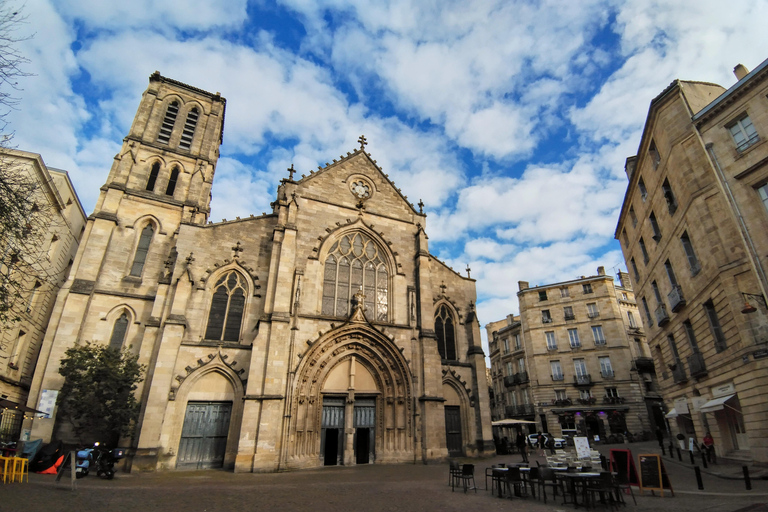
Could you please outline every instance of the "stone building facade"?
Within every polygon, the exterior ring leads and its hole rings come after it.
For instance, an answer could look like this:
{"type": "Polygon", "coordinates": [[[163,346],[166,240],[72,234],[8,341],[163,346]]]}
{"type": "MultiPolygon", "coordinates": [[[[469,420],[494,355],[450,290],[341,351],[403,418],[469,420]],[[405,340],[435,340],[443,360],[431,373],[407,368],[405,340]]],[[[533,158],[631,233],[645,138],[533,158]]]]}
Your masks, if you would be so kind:
{"type": "MultiPolygon", "coordinates": [[[[271,213],[215,223],[208,222],[213,179],[224,129],[225,98],[155,74],[151,76],[132,125],[88,223],[71,278],[60,294],[32,391],[32,401],[61,387],[58,364],[67,347],[87,341],[130,347],[149,368],[139,391],[142,408],[131,453],[133,470],[224,467],[243,473],[346,464],[430,461],[452,456],[476,456],[493,453],[487,380],[477,317],[475,281],[455,272],[429,253],[425,213],[411,204],[365,150],[364,136],[359,148],[299,178],[291,167],[279,184],[271,213]]],[[[32,437],[65,437],[67,426],[50,419],[34,420],[32,437]]]]}
{"type": "MultiPolygon", "coordinates": [[[[25,409],[36,363],[58,291],[67,278],[85,227],[86,216],[68,175],[65,171],[47,167],[39,154],[3,148],[0,152],[0,160],[9,172],[21,175],[36,187],[34,202],[38,206],[40,229],[32,228],[33,239],[24,244],[29,253],[18,255],[26,260],[28,265],[18,274],[23,274],[20,296],[12,315],[19,320],[3,325],[0,331],[0,397],[5,408],[0,425],[0,441],[16,440],[20,436],[24,415],[31,417],[31,411],[25,409]]],[[[0,266],[2,273],[14,271],[0,266]]]]}
{"type": "Polygon", "coordinates": [[[621,271],[619,285],[599,267],[597,275],[560,283],[532,287],[521,281],[518,294],[520,315],[486,325],[490,348],[494,394],[493,420],[508,418],[536,422],[528,427],[531,432],[542,431],[558,436],[589,435],[587,436],[648,432],[663,424],[660,396],[657,392],[655,374],[628,275],[621,271]]]}
{"type": "Polygon", "coordinates": [[[767,60],[750,73],[740,64],[735,70],[738,82],[727,90],[715,84],[676,80],[652,101],[637,155],[627,159],[626,170],[629,182],[616,232],[635,283],[672,430],[700,441],[708,430],[713,434],[717,453],[747,460],[768,461],[768,399],[764,392],[768,383],[768,320],[766,306],[768,252],[768,67],[767,60]]]}

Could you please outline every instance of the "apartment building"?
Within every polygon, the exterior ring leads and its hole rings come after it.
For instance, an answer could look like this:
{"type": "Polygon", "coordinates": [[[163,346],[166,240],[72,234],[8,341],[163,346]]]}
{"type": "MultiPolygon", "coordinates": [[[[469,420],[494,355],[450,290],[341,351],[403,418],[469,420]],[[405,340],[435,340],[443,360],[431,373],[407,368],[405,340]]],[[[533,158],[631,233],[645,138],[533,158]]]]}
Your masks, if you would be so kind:
{"type": "Polygon", "coordinates": [[[620,272],[618,285],[600,266],[596,275],[564,282],[532,287],[526,282],[520,281],[518,295],[520,314],[487,325],[495,400],[491,411],[494,419],[511,418],[537,421],[533,429],[564,436],[583,435],[604,437],[613,433],[652,431],[663,422],[661,399],[657,392],[653,366],[628,274],[620,272]]]}
{"type": "Polygon", "coordinates": [[[768,97],[768,59],[751,72],[739,64],[734,70],[738,82],[728,89],[709,83],[675,80],[651,102],[637,155],[627,159],[626,170],[629,181],[615,235],[619,239],[633,280],[661,388],[670,430],[701,440],[708,430],[713,434],[717,454],[747,460],[768,461],[768,397],[763,393],[768,383],[768,322],[766,306],[768,251],[768,97]]]}

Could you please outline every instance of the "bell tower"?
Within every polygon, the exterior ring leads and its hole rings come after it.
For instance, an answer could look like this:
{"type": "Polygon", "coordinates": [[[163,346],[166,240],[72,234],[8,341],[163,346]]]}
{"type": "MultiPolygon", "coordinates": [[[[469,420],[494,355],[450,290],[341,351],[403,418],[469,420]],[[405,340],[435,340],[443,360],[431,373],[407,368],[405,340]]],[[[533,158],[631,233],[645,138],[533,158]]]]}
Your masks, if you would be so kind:
{"type": "Polygon", "coordinates": [[[177,210],[181,214],[180,223],[203,224],[207,221],[210,211],[211,186],[222,140],[226,101],[219,93],[213,94],[163,76],[157,71],[149,77],[149,86],[144,93],[129,133],[125,138],[120,152],[115,158],[108,178],[96,206],[94,216],[116,215],[124,200],[153,201],[163,204],[163,209],[177,210]]]}

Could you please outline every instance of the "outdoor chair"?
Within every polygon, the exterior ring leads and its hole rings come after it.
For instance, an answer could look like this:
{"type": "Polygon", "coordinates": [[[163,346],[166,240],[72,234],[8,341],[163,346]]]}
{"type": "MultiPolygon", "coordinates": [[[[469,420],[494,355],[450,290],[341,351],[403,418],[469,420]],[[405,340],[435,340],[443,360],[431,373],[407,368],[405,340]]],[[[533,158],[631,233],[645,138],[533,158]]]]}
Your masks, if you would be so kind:
{"type": "Polygon", "coordinates": [[[488,478],[491,477],[491,493],[496,485],[501,485],[504,478],[502,474],[498,472],[494,472],[494,469],[502,468],[505,467],[504,464],[495,464],[485,470],[485,489],[488,490],[488,478]]]}
{"type": "MultiPolygon", "coordinates": [[[[557,480],[555,471],[551,468],[542,467],[539,468],[537,484],[540,494],[544,499],[545,504],[547,501],[547,497],[546,488],[548,487],[552,488],[553,496],[558,497],[558,489],[561,495],[564,495],[564,488],[561,481],[557,480]]],[[[532,484],[533,480],[531,480],[532,484]]]]}
{"type": "Polygon", "coordinates": [[[26,475],[27,481],[29,481],[28,468],[28,459],[23,457],[13,457],[14,471],[14,481],[24,482],[24,476],[26,475]]]}
{"type": "Polygon", "coordinates": [[[3,483],[7,483],[8,481],[13,482],[15,477],[15,466],[13,457],[8,457],[0,456],[0,472],[2,476],[3,483]]]}
{"type": "Polygon", "coordinates": [[[449,481],[448,485],[454,486],[454,481],[461,473],[461,467],[459,463],[455,461],[449,461],[449,481]]]}
{"type": "Polygon", "coordinates": [[[464,491],[466,493],[468,489],[474,489],[477,493],[477,489],[474,477],[474,464],[464,464],[461,468],[461,473],[456,476],[452,483],[452,492],[454,491],[454,487],[460,481],[464,491]],[[472,487],[469,487],[470,479],[471,481],[472,487]]]}
{"type": "Polygon", "coordinates": [[[631,485],[629,484],[628,479],[626,474],[619,473],[614,479],[614,484],[616,488],[617,498],[622,504],[626,504],[623,495],[626,491],[628,489],[633,499],[634,504],[636,505],[636,499],[631,485]]]}
{"type": "Polygon", "coordinates": [[[528,497],[527,485],[521,474],[520,469],[516,467],[511,467],[506,473],[506,488],[509,493],[510,499],[514,496],[519,497],[528,497]]]}
{"type": "Polygon", "coordinates": [[[611,509],[615,507],[618,508],[615,491],[617,490],[614,484],[614,479],[610,472],[601,472],[599,479],[593,480],[586,486],[586,493],[589,497],[589,501],[596,506],[597,502],[596,497],[599,496],[600,503],[610,505],[611,509]]]}

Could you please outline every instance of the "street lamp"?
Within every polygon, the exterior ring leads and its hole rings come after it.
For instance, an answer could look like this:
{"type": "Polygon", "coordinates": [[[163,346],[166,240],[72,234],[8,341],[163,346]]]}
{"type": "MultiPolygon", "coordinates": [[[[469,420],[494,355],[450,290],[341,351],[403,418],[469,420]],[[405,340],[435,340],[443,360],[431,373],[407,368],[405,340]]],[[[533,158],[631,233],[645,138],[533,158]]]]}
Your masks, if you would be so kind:
{"type": "Polygon", "coordinates": [[[740,311],[744,314],[755,313],[758,309],[750,303],[750,300],[754,301],[755,303],[762,304],[763,308],[768,309],[768,306],[765,299],[763,295],[756,294],[742,293],[745,303],[744,308],[740,311]]]}

